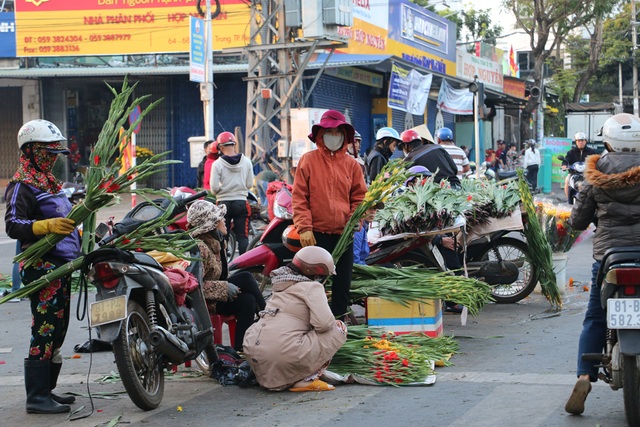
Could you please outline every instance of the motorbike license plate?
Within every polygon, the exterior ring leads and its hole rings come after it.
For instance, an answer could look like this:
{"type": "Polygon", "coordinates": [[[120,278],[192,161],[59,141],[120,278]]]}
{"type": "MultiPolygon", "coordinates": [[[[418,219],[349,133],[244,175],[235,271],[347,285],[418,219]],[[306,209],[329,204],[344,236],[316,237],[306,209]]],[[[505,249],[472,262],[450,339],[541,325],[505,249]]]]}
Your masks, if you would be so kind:
{"type": "Polygon", "coordinates": [[[90,305],[90,326],[93,327],[119,321],[126,318],[126,307],[127,303],[125,294],[117,297],[95,302],[90,305]]]}
{"type": "Polygon", "coordinates": [[[640,299],[628,298],[610,298],[607,302],[607,326],[611,329],[640,329],[640,299]]]}

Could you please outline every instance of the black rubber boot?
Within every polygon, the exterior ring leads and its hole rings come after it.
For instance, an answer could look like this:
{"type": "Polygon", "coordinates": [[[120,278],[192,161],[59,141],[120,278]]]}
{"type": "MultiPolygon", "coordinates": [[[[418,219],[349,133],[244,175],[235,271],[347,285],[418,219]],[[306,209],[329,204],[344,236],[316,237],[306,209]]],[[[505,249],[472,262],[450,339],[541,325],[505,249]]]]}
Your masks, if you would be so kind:
{"type": "MultiPolygon", "coordinates": [[[[50,382],[49,386],[51,391],[56,387],[58,378],[61,370],[62,364],[58,363],[50,362],[50,382]]],[[[50,394],[52,399],[57,402],[61,404],[71,404],[75,402],[75,397],[70,395],[66,396],[62,396],[55,394],[52,391],[50,394]]]]}
{"type": "Polygon", "coordinates": [[[61,404],[52,400],[50,393],[50,360],[34,360],[24,359],[24,371],[26,394],[27,394],[26,409],[26,413],[46,414],[65,413],[70,411],[70,406],[61,404]]]}

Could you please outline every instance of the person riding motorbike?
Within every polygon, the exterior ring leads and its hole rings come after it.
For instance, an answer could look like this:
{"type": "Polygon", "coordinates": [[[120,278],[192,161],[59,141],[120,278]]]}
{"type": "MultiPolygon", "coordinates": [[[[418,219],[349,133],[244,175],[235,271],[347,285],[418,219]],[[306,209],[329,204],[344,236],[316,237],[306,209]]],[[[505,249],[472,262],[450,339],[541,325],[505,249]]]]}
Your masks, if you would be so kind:
{"type": "MultiPolygon", "coordinates": [[[[577,416],[583,412],[586,398],[591,389],[591,383],[598,380],[598,365],[592,360],[582,360],[582,353],[602,353],[605,347],[607,325],[605,312],[601,304],[601,284],[596,281],[602,259],[607,249],[620,246],[636,246],[640,240],[640,137],[640,118],[626,113],[613,116],[605,122],[602,131],[603,141],[608,152],[602,155],[592,155],[586,158],[585,181],[577,196],[569,221],[570,225],[577,230],[585,230],[596,218],[598,222],[593,243],[593,258],[591,288],[589,300],[578,345],[577,381],[564,410],[577,416]]],[[[580,136],[581,144],[583,148],[586,141],[583,133],[579,132],[576,137],[580,136]]]]}
{"type": "MultiPolygon", "coordinates": [[[[566,171],[569,166],[578,162],[585,162],[586,158],[591,155],[597,154],[595,150],[587,146],[587,138],[585,132],[577,132],[574,137],[576,146],[567,152],[561,166],[562,170],[566,171]]],[[[570,188],[569,184],[570,178],[569,174],[565,177],[564,190],[566,198],[569,204],[572,204],[572,197],[570,197],[570,188]]]]}
{"type": "Polygon", "coordinates": [[[405,161],[413,165],[418,165],[423,166],[430,171],[436,171],[434,177],[434,181],[438,183],[446,178],[452,187],[460,187],[460,181],[457,176],[458,168],[454,161],[444,147],[438,144],[423,144],[423,140],[420,135],[416,130],[410,129],[403,132],[401,138],[402,144],[402,148],[406,155],[405,161]]]}

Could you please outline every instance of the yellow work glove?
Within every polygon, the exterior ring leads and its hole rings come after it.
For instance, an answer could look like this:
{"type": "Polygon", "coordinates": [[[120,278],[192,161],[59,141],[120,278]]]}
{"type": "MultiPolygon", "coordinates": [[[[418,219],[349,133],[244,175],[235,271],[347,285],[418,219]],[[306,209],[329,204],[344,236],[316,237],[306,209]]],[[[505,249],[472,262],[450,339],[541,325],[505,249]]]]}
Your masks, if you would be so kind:
{"type": "Polygon", "coordinates": [[[65,235],[69,235],[74,231],[75,227],[75,221],[67,218],[53,218],[44,220],[36,221],[32,224],[32,230],[35,235],[44,235],[52,233],[56,234],[65,235]]]}
{"type": "Polygon", "coordinates": [[[313,231],[312,232],[311,230],[300,233],[299,232],[301,245],[303,247],[310,246],[314,246],[316,245],[316,241],[314,236],[313,231]]]}

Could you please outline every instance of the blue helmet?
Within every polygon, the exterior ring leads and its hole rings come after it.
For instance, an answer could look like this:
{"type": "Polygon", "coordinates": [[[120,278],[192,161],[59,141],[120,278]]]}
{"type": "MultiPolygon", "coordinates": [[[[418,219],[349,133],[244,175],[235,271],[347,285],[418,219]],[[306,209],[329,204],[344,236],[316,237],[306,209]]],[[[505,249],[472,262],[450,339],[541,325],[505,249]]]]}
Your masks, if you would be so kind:
{"type": "Polygon", "coordinates": [[[398,142],[402,142],[402,138],[401,140],[399,133],[394,129],[390,127],[383,127],[378,130],[376,134],[376,140],[379,141],[388,138],[392,138],[398,141],[398,142]]]}
{"type": "Polygon", "coordinates": [[[409,186],[407,185],[412,182],[415,178],[428,177],[432,176],[432,174],[429,170],[429,169],[423,166],[419,165],[411,166],[408,170],[411,174],[407,180],[404,183],[405,186],[409,186]]]}
{"type": "Polygon", "coordinates": [[[447,127],[443,127],[438,130],[435,135],[436,138],[442,141],[453,141],[453,135],[452,131],[448,128],[447,127]]]}

